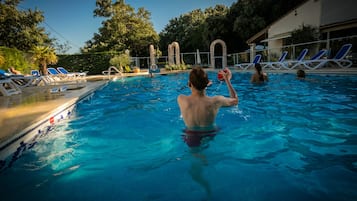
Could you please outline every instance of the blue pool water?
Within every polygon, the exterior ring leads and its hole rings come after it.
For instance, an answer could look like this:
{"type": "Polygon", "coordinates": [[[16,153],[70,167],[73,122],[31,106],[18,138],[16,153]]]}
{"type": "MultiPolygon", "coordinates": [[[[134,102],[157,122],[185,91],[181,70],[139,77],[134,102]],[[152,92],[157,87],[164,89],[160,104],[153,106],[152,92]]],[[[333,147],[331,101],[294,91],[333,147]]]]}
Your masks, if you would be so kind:
{"type": "MultiPolygon", "coordinates": [[[[187,83],[187,74],[157,76],[153,78],[141,77],[120,79],[95,92],[91,97],[79,103],[72,118],[56,126],[53,132],[39,139],[36,145],[27,151],[8,168],[0,172],[0,200],[103,200],[144,201],[148,200],[165,201],[170,200],[195,201],[199,200],[286,201],[316,200],[333,201],[353,201],[357,199],[357,76],[328,76],[310,75],[307,81],[296,80],[293,74],[271,74],[269,83],[262,85],[253,85],[249,83],[250,73],[235,73],[232,82],[238,93],[240,101],[238,107],[222,108],[217,117],[217,125],[220,129],[216,136],[197,149],[193,149],[187,146],[182,138],[184,126],[176,100],[179,93],[189,94],[187,83]]],[[[214,84],[208,88],[207,95],[219,94],[229,95],[225,85],[216,80],[216,74],[211,72],[209,75],[214,84]]]]}

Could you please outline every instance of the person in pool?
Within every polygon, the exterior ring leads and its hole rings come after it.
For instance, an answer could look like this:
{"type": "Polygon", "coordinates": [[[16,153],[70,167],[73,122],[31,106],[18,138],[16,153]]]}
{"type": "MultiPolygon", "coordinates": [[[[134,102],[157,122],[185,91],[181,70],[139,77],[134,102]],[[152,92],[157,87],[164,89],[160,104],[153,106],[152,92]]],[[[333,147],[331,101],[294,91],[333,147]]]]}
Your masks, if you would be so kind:
{"type": "Polygon", "coordinates": [[[255,66],[255,72],[251,77],[251,83],[263,83],[267,81],[268,81],[268,77],[267,74],[262,71],[262,68],[260,64],[258,63],[256,63],[255,66]]]}
{"type": "Polygon", "coordinates": [[[226,83],[229,91],[230,97],[225,97],[221,95],[217,95],[212,97],[206,96],[206,88],[210,82],[206,73],[203,68],[199,67],[194,67],[191,71],[189,75],[189,80],[188,85],[191,90],[191,95],[187,96],[182,94],[178,96],[177,100],[184,122],[186,126],[186,131],[192,134],[192,132],[196,132],[200,133],[205,132],[212,132],[212,130],[216,130],[215,122],[216,116],[220,107],[234,106],[238,104],[238,96],[231,83],[230,80],[232,76],[231,71],[227,68],[219,72],[223,77],[223,79],[226,83]]]}
{"type": "Polygon", "coordinates": [[[297,79],[305,79],[305,75],[306,77],[305,72],[305,71],[300,69],[298,70],[297,71],[297,79]]]}

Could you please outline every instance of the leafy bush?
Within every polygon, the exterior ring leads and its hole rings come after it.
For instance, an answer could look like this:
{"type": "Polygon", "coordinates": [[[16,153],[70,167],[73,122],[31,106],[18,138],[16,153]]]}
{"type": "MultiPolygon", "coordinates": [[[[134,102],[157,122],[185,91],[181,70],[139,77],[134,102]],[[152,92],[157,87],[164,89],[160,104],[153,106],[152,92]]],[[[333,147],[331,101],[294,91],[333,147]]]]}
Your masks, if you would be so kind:
{"type": "Polygon", "coordinates": [[[100,74],[102,74],[102,71],[106,70],[109,68],[110,64],[109,62],[113,55],[109,54],[77,54],[75,55],[58,55],[58,61],[56,66],[51,65],[53,66],[52,67],[62,66],[69,70],[69,71],[76,72],[83,72],[87,71],[89,75],[100,74]]]}
{"type": "Polygon", "coordinates": [[[3,61],[0,67],[5,70],[11,67],[13,67],[17,70],[18,70],[24,74],[29,73],[31,69],[32,67],[33,69],[33,64],[30,62],[29,55],[28,55],[17,49],[13,48],[4,47],[0,47],[0,54],[3,58],[3,61]]]}
{"type": "Polygon", "coordinates": [[[123,54],[117,55],[110,59],[109,63],[114,66],[119,67],[123,67],[129,65],[130,65],[130,58],[128,54],[124,53],[123,54]]]}
{"type": "Polygon", "coordinates": [[[191,66],[189,65],[183,64],[177,65],[173,64],[175,65],[167,65],[169,64],[165,65],[165,70],[169,71],[176,70],[186,70],[191,68],[191,66]]]}

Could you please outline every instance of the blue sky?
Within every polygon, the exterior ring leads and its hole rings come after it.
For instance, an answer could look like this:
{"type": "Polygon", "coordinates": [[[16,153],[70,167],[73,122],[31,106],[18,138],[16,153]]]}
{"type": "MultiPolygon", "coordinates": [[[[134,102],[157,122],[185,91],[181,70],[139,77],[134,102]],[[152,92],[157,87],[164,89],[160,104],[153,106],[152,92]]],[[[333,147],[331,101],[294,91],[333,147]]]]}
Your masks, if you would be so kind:
{"type": "MultiPolygon", "coordinates": [[[[86,41],[92,39],[94,33],[97,33],[103,19],[93,17],[93,11],[95,8],[95,0],[23,0],[20,4],[20,8],[25,9],[29,8],[34,9],[36,8],[44,12],[45,22],[43,25],[50,34],[50,37],[59,39],[57,40],[62,43],[68,41],[71,47],[68,53],[78,53],[80,47],[83,47],[86,41]]],[[[222,4],[229,7],[238,0],[126,0],[125,2],[135,8],[143,7],[151,13],[151,20],[155,30],[159,33],[168,24],[169,20],[180,15],[199,8],[204,9],[209,7],[213,7],[218,4],[222,4]]]]}

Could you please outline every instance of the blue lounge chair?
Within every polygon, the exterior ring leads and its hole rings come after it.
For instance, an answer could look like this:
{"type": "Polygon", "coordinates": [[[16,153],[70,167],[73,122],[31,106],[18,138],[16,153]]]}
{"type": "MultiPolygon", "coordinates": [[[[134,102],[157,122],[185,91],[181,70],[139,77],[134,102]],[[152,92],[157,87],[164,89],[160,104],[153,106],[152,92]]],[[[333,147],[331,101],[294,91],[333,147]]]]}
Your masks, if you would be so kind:
{"type": "Polygon", "coordinates": [[[11,76],[6,73],[5,71],[0,69],[0,93],[4,96],[9,96],[22,93],[21,89],[11,80],[11,76]]]}
{"type": "Polygon", "coordinates": [[[54,85],[52,84],[56,81],[52,78],[54,77],[48,76],[42,76],[38,70],[31,70],[31,75],[36,77],[40,77],[43,81],[44,85],[54,85]]]}
{"type": "Polygon", "coordinates": [[[281,69],[284,64],[283,62],[285,61],[286,57],[288,54],[288,52],[287,51],[283,51],[283,52],[278,60],[279,61],[271,62],[263,62],[259,64],[261,64],[263,69],[268,68],[277,69],[281,69]]]}
{"type": "Polygon", "coordinates": [[[47,76],[47,80],[49,81],[51,85],[66,85],[68,89],[75,89],[82,88],[86,86],[86,81],[85,77],[79,77],[72,75],[60,74],[62,73],[58,72],[55,68],[47,68],[47,70],[49,74],[49,76],[47,76]]]}
{"type": "Polygon", "coordinates": [[[41,82],[41,78],[33,76],[26,76],[17,74],[13,74],[9,71],[10,72],[3,71],[5,70],[0,70],[0,75],[3,77],[5,77],[12,80],[14,84],[21,88],[32,86],[36,86],[41,82]]]}
{"type": "Polygon", "coordinates": [[[251,67],[255,67],[253,66],[257,63],[260,63],[262,55],[261,54],[257,54],[254,58],[254,59],[252,63],[243,63],[235,65],[235,67],[238,67],[243,70],[246,70],[251,67]]]}
{"type": "Polygon", "coordinates": [[[34,76],[40,77],[41,75],[39,71],[37,70],[31,70],[31,75],[34,76]]]}
{"type": "MultiPolygon", "coordinates": [[[[41,77],[43,80],[45,86],[49,87],[49,91],[52,93],[63,92],[67,90],[68,88],[67,84],[71,82],[69,81],[63,81],[54,79],[52,76],[42,76],[38,70],[31,70],[32,77],[33,76],[41,77]]],[[[55,71],[51,70],[53,74],[55,71]]]]}
{"type": "Polygon", "coordinates": [[[306,48],[302,50],[296,60],[289,61],[283,62],[282,63],[281,67],[286,69],[289,70],[293,69],[302,64],[303,61],[305,57],[308,52],[308,48],[307,50],[306,48]]]}
{"type": "Polygon", "coordinates": [[[342,46],[335,56],[331,59],[319,59],[306,63],[305,67],[309,69],[314,70],[328,65],[331,66],[336,66],[343,68],[350,68],[348,67],[352,66],[353,62],[348,59],[346,59],[346,57],[352,47],[352,44],[346,44],[342,46]]]}
{"type": "Polygon", "coordinates": [[[74,80],[75,78],[75,76],[74,75],[64,74],[60,73],[59,71],[54,68],[50,67],[52,68],[47,68],[48,73],[50,78],[51,78],[55,81],[63,81],[74,80]]]}
{"type": "Polygon", "coordinates": [[[67,71],[64,67],[57,67],[57,71],[62,74],[64,75],[73,76],[86,76],[86,73],[84,72],[71,72],[67,71]]]}
{"type": "Polygon", "coordinates": [[[302,61],[301,60],[300,65],[308,69],[313,69],[313,65],[314,67],[316,63],[320,63],[321,59],[325,54],[326,56],[327,50],[325,49],[320,50],[317,54],[316,54],[312,57],[310,58],[312,59],[302,61]]]}
{"type": "Polygon", "coordinates": [[[61,74],[54,68],[47,68],[48,74],[54,76],[60,76],[61,74]]]}
{"type": "Polygon", "coordinates": [[[0,93],[4,96],[9,96],[22,93],[21,89],[13,82],[12,83],[11,79],[6,79],[6,78],[4,79],[0,79],[0,93]]]}

